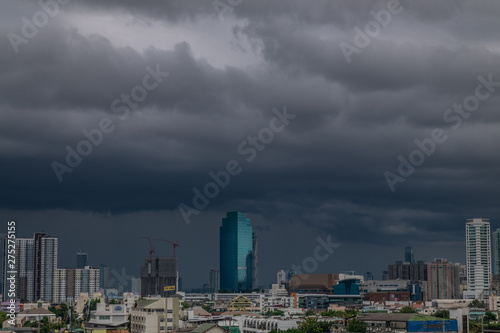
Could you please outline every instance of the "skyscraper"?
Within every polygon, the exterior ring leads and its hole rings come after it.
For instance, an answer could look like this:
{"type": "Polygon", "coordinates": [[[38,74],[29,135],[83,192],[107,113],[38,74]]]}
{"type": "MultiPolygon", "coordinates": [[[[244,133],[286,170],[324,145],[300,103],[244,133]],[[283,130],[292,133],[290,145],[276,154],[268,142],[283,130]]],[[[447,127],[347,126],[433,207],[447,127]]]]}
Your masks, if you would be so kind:
{"type": "Polygon", "coordinates": [[[485,295],[484,292],[490,290],[491,276],[491,262],[490,229],[490,224],[489,219],[477,218],[468,219],[466,223],[466,248],[467,278],[467,291],[464,292],[464,298],[484,299],[485,295]]]}
{"type": "Polygon", "coordinates": [[[77,255],[77,263],[76,268],[79,269],[83,269],[87,266],[89,265],[88,262],[88,254],[86,253],[78,252],[77,255]]]}
{"type": "Polygon", "coordinates": [[[411,247],[405,247],[405,262],[412,264],[414,263],[414,255],[411,247]]]}
{"type": "Polygon", "coordinates": [[[500,228],[493,232],[492,245],[492,249],[493,271],[493,275],[500,275],[500,228]]]}
{"type": "MultiPolygon", "coordinates": [[[[16,258],[15,269],[18,273],[16,281],[16,298],[29,302],[34,302],[41,299],[52,303],[53,299],[54,288],[58,288],[54,284],[55,272],[57,268],[58,252],[58,238],[48,236],[43,233],[35,233],[33,239],[23,238],[16,239],[16,258]]],[[[6,271],[5,266],[7,253],[4,248],[4,265],[2,282],[5,287],[6,284],[6,271]]],[[[5,292],[2,299],[6,299],[5,292]]],[[[4,246],[8,243],[4,241],[4,246]]]]}
{"type": "Polygon", "coordinates": [[[253,289],[253,282],[255,277],[253,273],[254,264],[256,260],[253,253],[254,245],[254,239],[253,230],[250,224],[250,220],[247,217],[245,212],[227,212],[226,218],[222,218],[222,225],[220,228],[220,288],[226,290],[232,290],[236,292],[253,289]]]}

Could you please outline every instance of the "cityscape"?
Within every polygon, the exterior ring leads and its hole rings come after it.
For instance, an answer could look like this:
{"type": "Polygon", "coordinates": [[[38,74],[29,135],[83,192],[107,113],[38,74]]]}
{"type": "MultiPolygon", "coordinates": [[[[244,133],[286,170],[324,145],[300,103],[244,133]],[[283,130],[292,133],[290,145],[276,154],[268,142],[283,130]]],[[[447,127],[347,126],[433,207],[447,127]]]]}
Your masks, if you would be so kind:
{"type": "MultiPolygon", "coordinates": [[[[4,326],[14,330],[47,317],[46,329],[79,329],[73,325],[80,325],[87,331],[126,331],[131,333],[210,330],[237,329],[241,332],[284,330],[302,327],[309,317],[326,322],[330,330],[365,331],[387,331],[395,325],[408,331],[418,331],[420,323],[425,326],[435,325],[436,330],[469,332],[480,317],[484,328],[484,318],[496,323],[500,309],[500,251],[500,228],[491,232],[489,219],[481,218],[466,219],[465,238],[466,263],[453,263],[444,258],[436,258],[431,262],[420,260],[410,245],[403,248],[399,260],[388,265],[379,278],[370,272],[345,271],[322,274],[314,272],[313,266],[303,263],[303,272],[295,268],[277,270],[275,282],[265,287],[258,283],[259,261],[258,237],[246,212],[232,211],[222,218],[219,229],[220,254],[219,266],[207,272],[208,281],[199,289],[183,290],[182,276],[175,250],[180,242],[142,236],[150,245],[149,254],[141,264],[139,277],[128,276],[130,281],[120,281],[112,277],[110,267],[103,264],[94,267],[90,265],[88,253],[78,251],[75,256],[76,267],[60,268],[58,262],[59,245],[58,237],[36,231],[31,239],[16,237],[16,221],[9,221],[9,233],[3,238],[2,300],[1,309],[5,315],[4,326]],[[153,247],[153,240],[166,242],[173,247],[173,256],[158,258],[153,247]],[[68,323],[68,309],[72,320],[68,323]],[[66,315],[60,313],[63,307],[66,315]]],[[[323,261],[338,245],[327,240],[314,250],[316,260],[323,261]]]]}
{"type": "Polygon", "coordinates": [[[0,222],[2,257],[0,288],[0,333],[500,333],[500,40],[500,0],[3,0],[0,6],[0,222]]]}

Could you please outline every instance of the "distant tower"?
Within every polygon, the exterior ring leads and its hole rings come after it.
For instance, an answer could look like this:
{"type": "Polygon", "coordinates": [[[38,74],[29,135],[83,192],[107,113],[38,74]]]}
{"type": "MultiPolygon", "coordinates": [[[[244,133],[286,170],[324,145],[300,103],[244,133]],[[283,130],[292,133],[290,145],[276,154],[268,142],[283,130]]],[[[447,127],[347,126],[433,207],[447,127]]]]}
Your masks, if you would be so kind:
{"type": "Polygon", "coordinates": [[[404,261],[409,263],[412,264],[414,263],[414,254],[412,250],[412,247],[405,247],[405,259],[404,261]]]}
{"type": "Polygon", "coordinates": [[[254,277],[253,270],[255,259],[253,254],[254,242],[253,230],[250,224],[250,219],[247,218],[246,213],[234,211],[236,212],[228,212],[226,218],[222,218],[222,225],[220,228],[220,288],[226,290],[232,290],[236,292],[253,289],[253,281],[254,277]]]}
{"type": "Polygon", "coordinates": [[[484,291],[490,290],[491,280],[491,261],[490,224],[489,219],[477,218],[468,219],[466,223],[466,252],[467,274],[468,278],[467,283],[467,291],[464,292],[464,298],[484,299],[485,296],[484,291]]]}
{"type": "Polygon", "coordinates": [[[209,273],[209,292],[212,293],[218,293],[218,292],[220,289],[220,271],[215,269],[211,269],[209,273]]]}
{"type": "Polygon", "coordinates": [[[493,232],[492,246],[493,250],[492,252],[493,268],[493,275],[500,275],[500,228],[493,232]]]}
{"type": "Polygon", "coordinates": [[[256,234],[252,232],[252,289],[257,289],[258,287],[258,239],[256,234]]]}
{"type": "Polygon", "coordinates": [[[287,275],[285,271],[283,270],[279,270],[277,273],[277,284],[280,284],[282,282],[286,282],[287,280],[287,275]]]}
{"type": "Polygon", "coordinates": [[[88,262],[88,255],[87,253],[79,252],[77,254],[77,263],[76,268],[79,269],[83,269],[87,266],[89,265],[88,262]]]}

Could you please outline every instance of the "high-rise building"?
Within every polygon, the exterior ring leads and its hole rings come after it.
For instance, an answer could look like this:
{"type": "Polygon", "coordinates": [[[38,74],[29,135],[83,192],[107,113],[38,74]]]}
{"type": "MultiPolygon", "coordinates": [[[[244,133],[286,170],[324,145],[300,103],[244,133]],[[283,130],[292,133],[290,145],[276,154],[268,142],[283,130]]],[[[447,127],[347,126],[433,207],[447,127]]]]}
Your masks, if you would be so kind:
{"type": "Polygon", "coordinates": [[[217,293],[220,289],[220,271],[215,269],[211,269],[209,273],[209,292],[212,293],[217,293]]]}
{"type": "Polygon", "coordinates": [[[395,280],[402,279],[400,280],[421,281],[427,281],[427,271],[428,265],[423,261],[418,261],[413,264],[406,262],[398,261],[393,265],[388,265],[388,280],[395,280]]]}
{"type": "Polygon", "coordinates": [[[428,272],[427,285],[428,300],[441,299],[455,299],[460,298],[460,264],[448,263],[446,259],[434,259],[434,263],[429,263],[427,271],[428,272]]]}
{"type": "Polygon", "coordinates": [[[405,247],[405,262],[412,264],[414,263],[414,255],[411,247],[405,247]]]}
{"type": "Polygon", "coordinates": [[[141,268],[141,296],[144,297],[155,295],[166,296],[176,292],[178,289],[178,267],[177,258],[169,257],[171,258],[153,258],[151,259],[147,258],[141,268]]]}
{"type": "Polygon", "coordinates": [[[493,268],[492,266],[493,275],[500,275],[500,228],[499,228],[491,234],[493,235],[491,242],[492,240],[492,254],[493,268]]]}
{"type": "Polygon", "coordinates": [[[277,283],[278,285],[282,283],[287,281],[287,275],[285,271],[283,270],[279,270],[277,273],[277,283]]]}
{"type": "Polygon", "coordinates": [[[132,278],[131,281],[131,285],[132,293],[137,295],[141,293],[141,278],[132,278]]]}
{"type": "Polygon", "coordinates": [[[77,255],[77,263],[76,268],[79,269],[83,269],[87,266],[89,265],[88,262],[88,254],[86,253],[78,252],[77,255]]]}
{"type": "Polygon", "coordinates": [[[222,225],[220,228],[220,288],[224,290],[231,290],[238,292],[253,289],[254,274],[253,273],[253,267],[256,260],[253,255],[254,243],[254,238],[252,226],[250,224],[250,220],[244,212],[227,212],[226,218],[222,218],[222,225]]]}
{"type": "Polygon", "coordinates": [[[252,289],[257,289],[258,287],[258,238],[256,234],[252,232],[252,289]]]}
{"type": "Polygon", "coordinates": [[[464,292],[464,298],[484,299],[486,293],[484,292],[490,290],[491,278],[491,258],[490,227],[489,219],[478,218],[468,219],[466,223],[466,251],[467,273],[467,291],[464,292]]]}
{"type": "Polygon", "coordinates": [[[111,285],[110,287],[111,272],[111,268],[106,265],[102,264],[99,266],[100,272],[100,287],[104,289],[107,289],[112,287],[111,285]]]}
{"type": "MultiPolygon", "coordinates": [[[[33,302],[40,300],[51,302],[53,298],[55,272],[57,268],[58,250],[58,239],[54,237],[50,237],[43,233],[35,233],[33,239],[21,238],[16,239],[16,256],[15,271],[18,272],[16,283],[16,298],[29,302],[33,302]]],[[[12,270],[7,268],[8,259],[7,261],[8,252],[6,249],[8,242],[4,240],[4,266],[2,283],[6,286],[6,271],[12,270]]],[[[6,293],[3,293],[3,300],[7,299],[6,293]]]]}

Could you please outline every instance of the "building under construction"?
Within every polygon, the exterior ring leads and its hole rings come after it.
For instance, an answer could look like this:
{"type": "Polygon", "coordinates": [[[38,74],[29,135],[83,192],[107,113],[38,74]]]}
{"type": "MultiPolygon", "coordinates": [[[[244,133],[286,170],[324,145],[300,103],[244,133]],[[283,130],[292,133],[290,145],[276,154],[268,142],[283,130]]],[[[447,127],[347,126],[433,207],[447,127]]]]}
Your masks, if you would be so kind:
{"type": "Polygon", "coordinates": [[[178,265],[177,258],[170,257],[168,258],[147,258],[141,268],[141,296],[143,297],[160,295],[164,297],[175,293],[178,289],[177,281],[178,275],[178,265]]]}

